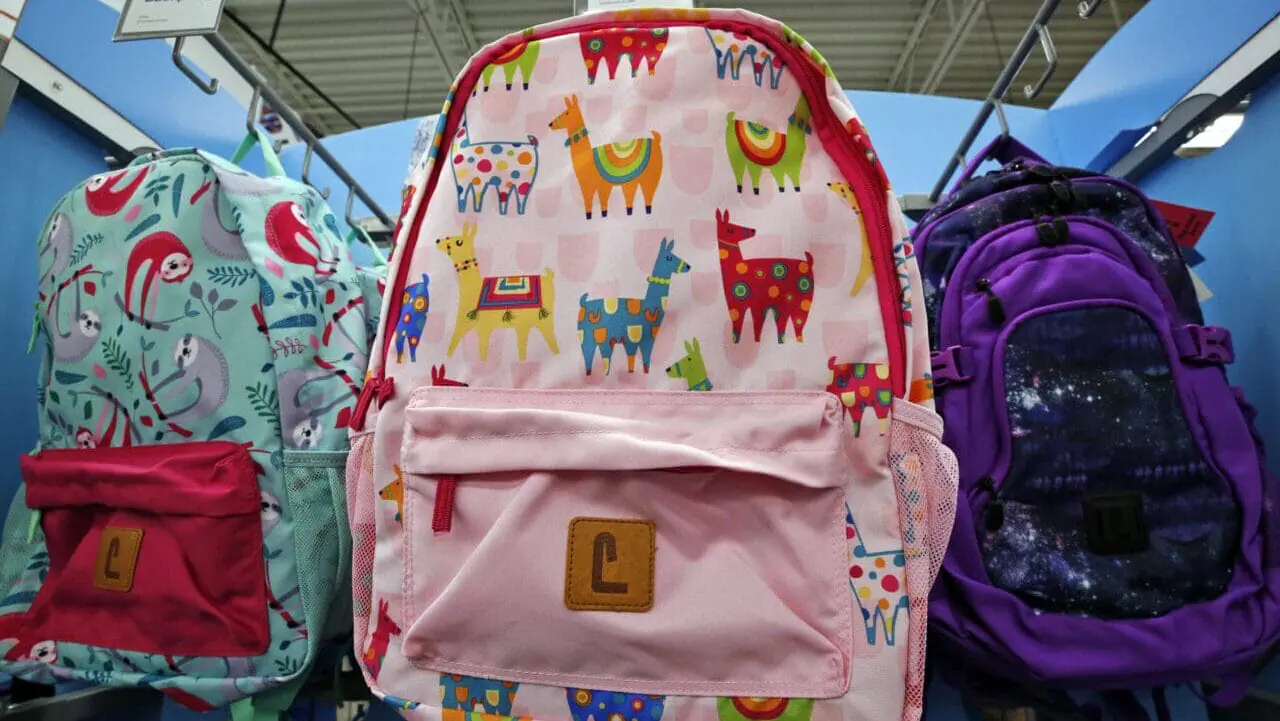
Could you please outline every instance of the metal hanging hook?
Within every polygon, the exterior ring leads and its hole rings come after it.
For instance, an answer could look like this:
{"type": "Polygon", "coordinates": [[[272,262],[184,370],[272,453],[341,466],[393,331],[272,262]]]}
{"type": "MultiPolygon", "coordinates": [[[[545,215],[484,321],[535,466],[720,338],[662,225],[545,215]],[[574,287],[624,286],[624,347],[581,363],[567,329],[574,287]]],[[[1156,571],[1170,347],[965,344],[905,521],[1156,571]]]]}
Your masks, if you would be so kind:
{"type": "Polygon", "coordinates": [[[1092,17],[1104,0],[1081,0],[1078,4],[1078,14],[1081,19],[1088,19],[1092,17]]]}
{"type": "Polygon", "coordinates": [[[1024,97],[1029,100],[1036,98],[1043,90],[1056,70],[1059,59],[1057,51],[1047,26],[1039,23],[1036,28],[1046,59],[1047,67],[1037,82],[1033,85],[1026,85],[1023,90],[1024,97]]]}
{"type": "Polygon", "coordinates": [[[354,228],[359,224],[352,218],[352,213],[355,196],[354,186],[348,185],[348,196],[345,211],[344,218],[349,227],[354,228]]]}
{"type": "Polygon", "coordinates": [[[246,128],[249,134],[254,134],[258,132],[257,128],[260,115],[260,106],[262,98],[261,88],[255,84],[253,91],[248,107],[246,119],[246,128]]]}
{"type": "Polygon", "coordinates": [[[174,64],[184,75],[202,91],[209,95],[215,95],[219,88],[219,82],[217,78],[212,78],[207,82],[200,77],[191,66],[186,64],[182,51],[185,41],[185,37],[179,37],[174,40],[171,58],[174,64]]]}
{"type": "Polygon", "coordinates": [[[1007,139],[1011,136],[1009,125],[1004,110],[1002,101],[997,98],[993,100],[993,106],[1001,131],[1001,139],[1007,139]]]}
{"type": "Polygon", "coordinates": [[[311,181],[309,177],[309,172],[314,153],[314,145],[309,143],[307,144],[302,164],[301,179],[303,183],[316,189],[326,201],[330,195],[330,190],[328,187],[321,189],[315,186],[311,181]]]}

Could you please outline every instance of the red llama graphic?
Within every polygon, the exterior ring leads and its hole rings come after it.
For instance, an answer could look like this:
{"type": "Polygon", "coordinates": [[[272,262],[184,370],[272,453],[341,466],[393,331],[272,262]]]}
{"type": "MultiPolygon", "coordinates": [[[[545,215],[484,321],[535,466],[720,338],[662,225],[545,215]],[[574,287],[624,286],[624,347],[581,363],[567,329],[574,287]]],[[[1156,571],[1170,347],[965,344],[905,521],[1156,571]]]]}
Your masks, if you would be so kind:
{"type": "Polygon", "coordinates": [[[613,80],[624,56],[629,60],[631,77],[636,77],[642,62],[647,63],[649,76],[654,75],[660,58],[666,47],[669,32],[666,27],[651,28],[612,28],[582,31],[579,35],[580,46],[589,84],[594,84],[602,64],[607,68],[609,80],[613,80]]]}
{"type": "Polygon", "coordinates": [[[766,315],[773,313],[779,344],[784,342],[787,322],[792,322],[797,342],[803,342],[804,329],[812,304],[814,288],[812,255],[806,251],[803,259],[783,258],[744,259],[739,244],[755,236],[757,230],[730,223],[729,211],[716,211],[719,251],[723,288],[732,324],[734,344],[739,342],[747,312],[752,314],[754,340],[760,342],[766,315]]]}
{"type": "Polygon", "coordinates": [[[836,356],[829,358],[830,373],[827,390],[838,397],[851,418],[855,438],[860,435],[862,418],[867,408],[871,408],[879,422],[879,434],[883,436],[888,429],[893,393],[888,365],[873,363],[836,363],[836,356]]]}
{"type": "Polygon", "coordinates": [[[390,617],[388,613],[388,602],[380,599],[376,625],[371,637],[369,645],[363,655],[363,661],[371,677],[376,681],[389,646],[390,636],[400,636],[401,629],[390,617]]]}

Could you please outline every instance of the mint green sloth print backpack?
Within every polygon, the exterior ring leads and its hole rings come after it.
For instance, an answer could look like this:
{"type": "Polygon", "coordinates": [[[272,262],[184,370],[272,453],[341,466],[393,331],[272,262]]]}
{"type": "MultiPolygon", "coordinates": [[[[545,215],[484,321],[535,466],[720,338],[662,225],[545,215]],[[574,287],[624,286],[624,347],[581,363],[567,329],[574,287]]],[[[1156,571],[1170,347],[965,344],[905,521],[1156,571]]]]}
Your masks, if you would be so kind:
{"type": "Polygon", "coordinates": [[[348,448],[346,427],[363,384],[371,322],[377,308],[339,233],[336,217],[316,191],[286,177],[265,139],[249,136],[236,158],[259,142],[267,155],[271,178],[249,175],[231,163],[192,149],[163,151],[83,182],[58,202],[38,239],[39,296],[35,331],[44,338],[39,400],[40,446],[21,461],[23,485],[8,514],[0,563],[0,669],[20,678],[42,682],[81,680],[103,685],[151,687],[198,711],[232,704],[237,718],[286,710],[325,641],[350,631],[349,548],[343,469],[348,448]]]}

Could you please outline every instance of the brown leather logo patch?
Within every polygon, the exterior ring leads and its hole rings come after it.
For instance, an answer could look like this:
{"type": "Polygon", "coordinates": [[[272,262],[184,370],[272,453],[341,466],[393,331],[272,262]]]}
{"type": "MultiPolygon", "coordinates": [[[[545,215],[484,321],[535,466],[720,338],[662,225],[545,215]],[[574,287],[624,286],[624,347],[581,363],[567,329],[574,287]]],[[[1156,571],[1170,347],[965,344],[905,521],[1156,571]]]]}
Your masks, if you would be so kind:
{"type": "Polygon", "coordinates": [[[133,584],[137,561],[144,532],[140,529],[109,526],[103,532],[98,551],[93,582],[95,587],[106,590],[122,592],[130,591],[133,584]]]}
{"type": "Polygon", "coordinates": [[[652,608],[654,596],[655,529],[653,521],[578,517],[569,524],[565,590],[565,605],[572,610],[646,612],[652,608]]]}

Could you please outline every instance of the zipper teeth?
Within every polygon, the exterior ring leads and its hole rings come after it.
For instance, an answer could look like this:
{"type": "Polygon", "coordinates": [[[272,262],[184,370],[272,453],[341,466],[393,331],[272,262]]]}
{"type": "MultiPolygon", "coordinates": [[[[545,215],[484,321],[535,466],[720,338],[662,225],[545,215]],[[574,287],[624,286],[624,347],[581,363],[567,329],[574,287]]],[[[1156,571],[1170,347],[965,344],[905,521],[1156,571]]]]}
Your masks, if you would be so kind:
{"type": "Polygon", "coordinates": [[[804,68],[795,72],[797,78],[804,78],[809,86],[806,92],[822,102],[811,104],[811,108],[817,105],[824,120],[829,121],[828,130],[836,134],[836,142],[829,144],[826,149],[832,155],[845,154],[852,157],[854,166],[862,170],[850,178],[861,209],[870,208],[876,222],[875,228],[878,232],[874,237],[868,233],[868,239],[875,243],[872,247],[873,266],[880,290],[881,313],[890,360],[891,384],[895,397],[906,397],[906,370],[908,354],[903,311],[899,299],[903,298],[903,291],[895,269],[896,264],[893,254],[893,229],[888,215],[887,188],[882,187],[874,180],[878,175],[872,161],[848,137],[826,98],[825,87],[826,78],[817,67],[800,58],[799,64],[804,68]],[[892,300],[887,308],[884,301],[886,289],[892,300]],[[876,264],[875,258],[880,258],[883,262],[876,264]]]}
{"type": "MultiPolygon", "coordinates": [[[[893,230],[888,214],[886,188],[877,187],[875,168],[867,157],[855,147],[827,100],[824,73],[794,46],[771,35],[762,34],[756,26],[732,20],[705,22],[672,20],[662,21],[619,21],[614,24],[630,27],[691,27],[725,29],[747,35],[787,59],[808,100],[815,119],[822,118],[814,127],[821,134],[824,130],[835,142],[823,143],[827,152],[861,171],[848,176],[860,206],[875,220],[872,253],[877,284],[881,287],[880,302],[890,359],[891,381],[895,396],[905,396],[907,349],[902,310],[898,299],[903,296],[893,257],[893,230]],[[886,290],[891,301],[886,303],[886,290]]],[[[402,308],[401,298],[423,221],[448,156],[446,142],[451,142],[471,91],[484,67],[516,44],[581,33],[589,28],[582,26],[512,37],[506,43],[494,47],[485,55],[485,62],[472,62],[450,98],[450,108],[440,135],[440,144],[402,250],[391,294],[391,303],[383,320],[382,357],[375,377],[383,378],[393,336],[394,324],[402,308]]]]}

